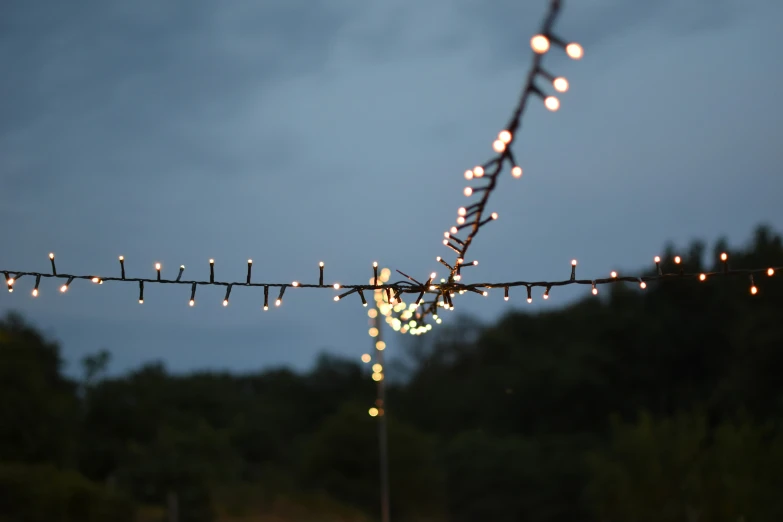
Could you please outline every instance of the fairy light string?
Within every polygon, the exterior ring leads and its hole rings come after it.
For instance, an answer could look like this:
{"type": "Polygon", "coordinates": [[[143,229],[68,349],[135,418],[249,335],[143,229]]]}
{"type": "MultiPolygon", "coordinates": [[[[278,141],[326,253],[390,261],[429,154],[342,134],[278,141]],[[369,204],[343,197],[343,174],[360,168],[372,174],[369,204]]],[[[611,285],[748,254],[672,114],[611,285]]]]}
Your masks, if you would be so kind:
{"type": "Polygon", "coordinates": [[[377,261],[372,264],[372,278],[368,284],[343,284],[325,282],[325,262],[318,263],[318,284],[294,281],[290,283],[253,282],[252,258],[247,260],[247,273],[244,281],[221,281],[216,278],[215,259],[209,259],[208,280],[184,279],[185,265],[181,265],[175,279],[164,278],[162,262],[153,263],[154,277],[127,277],[125,256],[119,256],[119,276],[78,275],[58,272],[54,253],[49,253],[50,273],[30,271],[2,270],[8,291],[13,292],[20,278],[27,276],[35,279],[32,296],[37,297],[42,290],[41,283],[45,279],[65,280],[58,290],[66,294],[75,280],[88,280],[95,284],[110,282],[136,283],[139,290],[139,303],[144,303],[144,287],[151,284],[191,285],[189,305],[195,307],[197,287],[202,286],[225,286],[224,306],[228,306],[233,287],[263,288],[263,310],[269,310],[269,289],[273,288],[279,291],[274,303],[279,308],[288,288],[342,291],[333,297],[334,301],[340,301],[354,294],[361,305],[369,305],[364,292],[371,292],[377,306],[368,311],[382,313],[393,329],[402,333],[420,334],[430,330],[432,325],[426,321],[431,317],[435,323],[440,323],[439,309],[454,310],[454,298],[467,292],[487,297],[491,289],[502,288],[504,300],[509,301],[515,288],[524,287],[528,303],[533,301],[533,288],[545,288],[541,296],[546,301],[554,288],[570,285],[590,285],[592,295],[599,295],[599,287],[606,284],[633,283],[644,289],[652,282],[668,279],[706,281],[719,277],[743,276],[748,278],[752,296],[760,293],[758,282],[764,277],[771,277],[783,267],[729,269],[728,253],[721,254],[719,271],[699,273],[685,273],[681,256],[673,259],[677,272],[663,273],[660,256],[654,258],[655,276],[620,276],[615,270],[606,278],[578,279],[576,274],[577,262],[572,260],[570,278],[558,281],[510,281],[466,284],[462,280],[464,270],[478,265],[478,261],[465,261],[468,250],[481,229],[500,217],[496,212],[487,213],[487,204],[506,166],[513,178],[520,179],[523,172],[512,151],[525,109],[531,97],[538,97],[549,111],[557,111],[560,107],[560,99],[546,92],[551,89],[559,93],[568,92],[569,84],[566,78],[555,75],[543,67],[544,56],[553,48],[561,48],[571,59],[578,60],[585,54],[580,44],[565,41],[553,33],[553,28],[561,8],[562,0],[551,0],[540,30],[529,42],[533,51],[533,61],[525,81],[517,104],[507,125],[498,134],[491,146],[496,155],[488,161],[464,172],[464,178],[474,183],[464,188],[463,193],[467,198],[480,195],[479,200],[457,209],[457,224],[444,233],[443,244],[455,253],[456,259],[453,264],[440,257],[435,259],[447,269],[447,276],[437,280],[435,272],[423,283],[402,272],[403,280],[390,283],[391,271],[385,268],[379,272],[377,261]],[[416,298],[411,304],[404,301],[405,294],[413,294],[416,298]]]}

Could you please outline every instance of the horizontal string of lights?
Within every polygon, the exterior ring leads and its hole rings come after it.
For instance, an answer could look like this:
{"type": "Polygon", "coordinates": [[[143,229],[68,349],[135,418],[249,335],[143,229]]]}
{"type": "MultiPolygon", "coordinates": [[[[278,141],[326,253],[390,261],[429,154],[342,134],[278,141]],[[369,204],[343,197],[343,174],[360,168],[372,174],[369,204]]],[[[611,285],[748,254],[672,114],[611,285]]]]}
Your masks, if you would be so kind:
{"type": "MultiPolygon", "coordinates": [[[[379,273],[378,262],[372,264],[373,275],[368,284],[345,285],[338,283],[328,284],[324,282],[325,265],[322,261],[318,267],[318,283],[252,283],[252,260],[248,260],[246,281],[226,282],[215,280],[215,259],[209,259],[209,280],[182,280],[185,268],[182,264],[175,279],[163,279],[161,263],[154,263],[155,276],[149,278],[127,277],[124,256],[119,257],[120,277],[58,273],[54,253],[49,253],[51,273],[2,270],[8,291],[13,292],[22,277],[34,278],[33,297],[38,297],[42,279],[58,279],[66,281],[59,288],[61,293],[66,293],[75,280],[87,280],[96,285],[111,282],[137,283],[139,292],[138,301],[143,304],[145,284],[190,285],[189,306],[195,306],[197,286],[221,286],[227,289],[222,304],[227,307],[233,287],[250,287],[263,288],[263,310],[269,310],[269,288],[279,290],[273,304],[280,306],[287,288],[316,289],[329,289],[343,292],[333,297],[335,302],[357,293],[360,304],[366,307],[368,302],[364,292],[371,291],[377,308],[395,330],[404,333],[423,333],[432,327],[425,322],[425,310],[433,310],[432,316],[436,323],[442,322],[436,313],[439,308],[454,310],[453,299],[468,292],[487,297],[491,289],[504,289],[504,300],[509,301],[511,289],[525,286],[527,302],[533,302],[533,288],[541,287],[545,289],[541,298],[548,299],[553,288],[571,285],[591,285],[592,294],[597,295],[599,286],[620,283],[636,283],[643,290],[652,282],[666,280],[693,280],[704,282],[719,277],[743,276],[748,278],[750,293],[755,296],[759,291],[756,280],[761,277],[771,277],[783,270],[783,266],[763,268],[743,269],[730,269],[727,252],[720,255],[720,270],[700,273],[685,273],[681,256],[673,257],[674,265],[680,267],[678,271],[667,273],[662,272],[660,256],[654,258],[656,270],[654,275],[628,276],[612,271],[608,277],[592,279],[578,279],[576,275],[577,261],[572,259],[570,278],[557,281],[520,281],[476,283],[465,284],[459,281],[435,280],[436,274],[432,273],[426,282],[422,283],[404,274],[410,281],[388,282],[391,272],[387,267],[379,273]],[[404,300],[404,294],[416,295],[416,299],[408,305],[404,300]]],[[[369,335],[378,334],[372,328],[369,335]]]]}
{"type": "MultiPolygon", "coordinates": [[[[465,187],[463,194],[467,197],[480,196],[478,201],[459,208],[457,214],[457,224],[444,233],[443,244],[455,253],[456,259],[452,266],[440,257],[436,260],[447,267],[449,273],[446,279],[449,285],[460,281],[463,269],[469,266],[475,266],[477,262],[465,262],[466,255],[473,241],[483,227],[489,223],[498,219],[498,214],[494,211],[488,215],[486,208],[491,194],[496,188],[500,175],[508,165],[512,177],[518,179],[522,177],[523,171],[511,150],[515,140],[515,135],[520,127],[523,114],[530,98],[537,97],[541,99],[545,107],[551,111],[557,111],[560,107],[560,100],[555,96],[546,93],[545,83],[556,92],[563,93],[568,92],[569,84],[566,78],[552,74],[543,67],[543,56],[554,46],[562,48],[569,57],[575,60],[581,59],[585,53],[579,43],[567,42],[553,34],[553,28],[561,8],[561,0],[551,0],[539,33],[531,39],[530,44],[534,53],[532,64],[527,76],[517,105],[508,123],[493,142],[492,147],[496,155],[488,161],[464,172],[465,179],[480,184],[465,187]],[[467,235],[461,238],[459,234],[467,231],[467,235]]],[[[436,311],[436,305],[432,303],[423,312],[424,316],[436,311]]]]}

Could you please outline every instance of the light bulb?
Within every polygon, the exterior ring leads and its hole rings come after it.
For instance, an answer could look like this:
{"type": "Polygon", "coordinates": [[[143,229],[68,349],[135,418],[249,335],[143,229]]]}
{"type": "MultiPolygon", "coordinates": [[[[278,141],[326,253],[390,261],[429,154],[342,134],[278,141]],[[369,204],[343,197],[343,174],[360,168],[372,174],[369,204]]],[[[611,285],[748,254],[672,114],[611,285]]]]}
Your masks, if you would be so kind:
{"type": "Polygon", "coordinates": [[[502,130],[498,135],[498,139],[504,143],[505,144],[509,144],[512,138],[512,137],[511,133],[507,130],[502,130]]]}
{"type": "Polygon", "coordinates": [[[189,302],[189,306],[193,307],[195,304],[195,302],[192,298],[189,302]]]}
{"type": "Polygon", "coordinates": [[[645,289],[647,286],[646,282],[642,281],[641,283],[640,281],[640,287],[641,289],[645,289]]]}
{"type": "Polygon", "coordinates": [[[463,192],[466,197],[472,196],[473,190],[471,187],[466,187],[463,192]]]}
{"type": "Polygon", "coordinates": [[[519,178],[522,176],[523,172],[522,168],[518,166],[515,166],[511,169],[511,173],[514,178],[519,178]]]}
{"type": "Polygon", "coordinates": [[[610,275],[612,278],[616,278],[618,274],[617,273],[616,271],[612,271],[610,274],[610,275]]]}
{"type": "Polygon", "coordinates": [[[457,223],[460,225],[464,224],[465,222],[465,217],[461,216],[460,215],[457,219],[457,223]]]}
{"type": "Polygon", "coordinates": [[[282,301],[281,299],[276,299],[275,303],[276,304],[274,305],[279,307],[281,305],[282,301]]]}
{"type": "Polygon", "coordinates": [[[565,49],[568,56],[574,60],[578,60],[582,58],[584,54],[584,51],[581,45],[577,43],[569,43],[565,49]]]}
{"type": "Polygon", "coordinates": [[[597,295],[598,293],[598,289],[595,287],[592,288],[592,293],[593,295],[597,295]]]}
{"type": "Polygon", "coordinates": [[[538,34],[532,37],[530,42],[532,50],[537,54],[541,54],[545,53],[549,50],[550,46],[549,40],[546,36],[538,34]]]}
{"type": "Polygon", "coordinates": [[[674,259],[675,264],[680,264],[681,262],[681,257],[679,256],[675,256],[674,259]]]}
{"type": "Polygon", "coordinates": [[[532,303],[532,298],[527,298],[527,302],[530,303],[532,303]]]}
{"type": "Polygon", "coordinates": [[[504,152],[506,148],[506,143],[498,139],[493,142],[493,149],[495,152],[500,153],[504,152]]]}
{"type": "Polygon", "coordinates": [[[100,279],[98,277],[94,277],[90,280],[94,283],[99,283],[100,279]]]}
{"type": "Polygon", "coordinates": [[[298,287],[300,283],[296,281],[294,281],[293,283],[292,281],[292,286],[294,287],[298,287]]]}
{"type": "Polygon", "coordinates": [[[466,180],[470,180],[473,179],[474,175],[472,170],[466,170],[464,174],[464,176],[466,180]]]}
{"type": "Polygon", "coordinates": [[[143,299],[139,299],[139,304],[143,304],[144,302],[144,300],[143,299]]]}
{"type": "Polygon", "coordinates": [[[66,292],[68,288],[67,285],[62,285],[60,289],[60,290],[62,293],[66,292]]]}
{"type": "Polygon", "coordinates": [[[371,362],[371,358],[370,354],[366,354],[366,353],[361,356],[361,358],[362,362],[367,363],[371,362]]]}
{"type": "Polygon", "coordinates": [[[551,111],[554,112],[558,110],[560,106],[560,102],[559,101],[556,97],[552,96],[549,96],[545,98],[544,103],[546,108],[551,111]]]}
{"type": "Polygon", "coordinates": [[[481,166],[475,166],[473,170],[474,176],[477,178],[481,178],[484,174],[485,172],[483,167],[481,166]]]}
{"type": "Polygon", "coordinates": [[[490,217],[494,220],[497,220],[499,216],[497,212],[493,212],[490,217]]]}
{"type": "Polygon", "coordinates": [[[224,307],[228,306],[229,302],[228,300],[223,300],[223,305],[224,307]]]}
{"type": "Polygon", "coordinates": [[[466,215],[466,211],[465,207],[460,207],[458,210],[458,215],[460,216],[464,216],[466,215]]]}
{"type": "Polygon", "coordinates": [[[158,270],[162,269],[161,268],[161,264],[160,263],[156,263],[155,265],[155,269],[158,270]]]}
{"type": "Polygon", "coordinates": [[[758,290],[756,286],[751,286],[750,291],[750,292],[752,295],[756,295],[758,291],[758,290]]]}
{"type": "Polygon", "coordinates": [[[701,281],[705,281],[706,279],[706,274],[703,273],[699,275],[699,280],[701,281]]]}
{"type": "Polygon", "coordinates": [[[37,297],[38,295],[38,289],[33,289],[32,294],[33,297],[37,297]]]}
{"type": "Polygon", "coordinates": [[[7,280],[7,285],[12,286],[16,280],[12,277],[7,280]]]}
{"type": "Polygon", "coordinates": [[[577,261],[578,260],[574,259],[571,261],[571,265],[573,266],[577,266],[577,261]]]}
{"type": "Polygon", "coordinates": [[[720,255],[720,259],[723,261],[726,261],[728,257],[728,256],[725,252],[720,255]]]}
{"type": "Polygon", "coordinates": [[[333,286],[334,289],[336,290],[341,288],[341,287],[339,283],[335,283],[333,286]]]}
{"type": "Polygon", "coordinates": [[[335,303],[336,302],[340,300],[340,297],[339,296],[335,296],[334,299],[335,303]]]}
{"type": "Polygon", "coordinates": [[[775,271],[773,268],[769,268],[767,271],[767,275],[771,277],[772,276],[774,275],[775,271]]]}
{"type": "Polygon", "coordinates": [[[656,263],[660,263],[661,259],[659,256],[655,256],[654,258],[654,262],[656,263]]]}
{"type": "Polygon", "coordinates": [[[569,88],[569,84],[567,80],[563,77],[558,77],[553,80],[553,86],[556,91],[563,93],[567,92],[569,88]]]}

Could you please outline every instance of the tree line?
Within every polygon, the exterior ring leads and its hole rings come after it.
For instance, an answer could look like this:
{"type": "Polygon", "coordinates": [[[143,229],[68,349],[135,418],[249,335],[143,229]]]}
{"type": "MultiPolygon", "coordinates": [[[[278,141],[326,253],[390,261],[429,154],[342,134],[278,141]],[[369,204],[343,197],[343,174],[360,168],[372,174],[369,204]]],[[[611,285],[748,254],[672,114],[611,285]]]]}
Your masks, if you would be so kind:
{"type": "MultiPolygon", "coordinates": [[[[553,310],[530,313],[520,307],[490,325],[466,319],[446,322],[430,334],[412,340],[387,371],[398,376],[387,388],[392,519],[402,521],[441,521],[750,522],[783,521],[783,389],[783,275],[757,277],[758,295],[750,295],[748,279],[736,278],[702,283],[670,281],[650,284],[645,291],[633,285],[611,285],[610,290],[553,310]]],[[[173,509],[181,522],[295,520],[371,521],[377,519],[379,500],[377,421],[366,413],[375,393],[366,365],[324,354],[308,373],[279,368],[244,374],[209,372],[173,375],[156,361],[120,376],[107,376],[107,351],[83,359],[81,379],[66,378],[59,346],[12,313],[0,325],[0,521],[165,521],[173,509]]],[[[726,250],[735,268],[783,265],[783,242],[770,228],[759,227],[747,248],[730,251],[722,240],[714,246],[710,261],[726,250]]],[[[694,242],[682,256],[687,273],[711,270],[703,243],[694,242]]],[[[664,256],[664,266],[676,253],[671,245],[664,256]]]]}

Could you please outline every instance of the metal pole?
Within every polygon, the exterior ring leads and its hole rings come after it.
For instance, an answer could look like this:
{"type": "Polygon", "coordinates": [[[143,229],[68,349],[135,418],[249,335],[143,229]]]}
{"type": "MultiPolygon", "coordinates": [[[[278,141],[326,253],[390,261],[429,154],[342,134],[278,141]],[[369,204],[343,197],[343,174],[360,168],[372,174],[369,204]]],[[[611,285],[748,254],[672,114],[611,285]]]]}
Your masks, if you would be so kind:
{"type": "Polygon", "coordinates": [[[390,522],[390,516],[389,483],[388,476],[388,444],[386,415],[387,407],[385,399],[385,381],[386,369],[384,365],[383,350],[377,349],[377,344],[382,341],[382,335],[383,323],[380,313],[374,318],[375,326],[378,331],[378,336],[374,339],[375,345],[375,361],[383,367],[381,373],[383,378],[377,382],[377,393],[376,406],[378,410],[379,464],[380,471],[381,505],[381,522],[390,522]]]}

